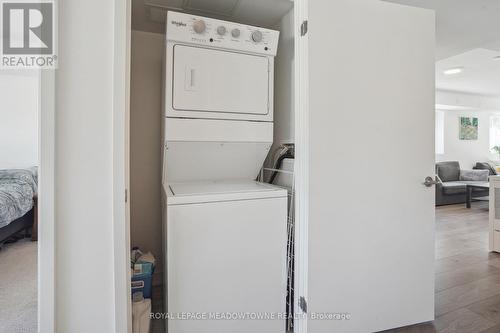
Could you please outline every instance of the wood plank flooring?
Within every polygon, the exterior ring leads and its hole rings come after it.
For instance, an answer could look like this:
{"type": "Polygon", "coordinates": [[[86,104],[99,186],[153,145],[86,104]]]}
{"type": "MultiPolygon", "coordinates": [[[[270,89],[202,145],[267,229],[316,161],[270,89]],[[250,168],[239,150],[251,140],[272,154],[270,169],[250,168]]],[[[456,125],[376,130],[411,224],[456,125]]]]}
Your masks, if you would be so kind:
{"type": "Polygon", "coordinates": [[[472,202],[472,209],[466,209],[464,205],[455,205],[436,208],[436,259],[435,310],[436,318],[433,322],[409,327],[386,331],[383,333],[500,333],[500,254],[488,252],[488,202],[472,202]]]}

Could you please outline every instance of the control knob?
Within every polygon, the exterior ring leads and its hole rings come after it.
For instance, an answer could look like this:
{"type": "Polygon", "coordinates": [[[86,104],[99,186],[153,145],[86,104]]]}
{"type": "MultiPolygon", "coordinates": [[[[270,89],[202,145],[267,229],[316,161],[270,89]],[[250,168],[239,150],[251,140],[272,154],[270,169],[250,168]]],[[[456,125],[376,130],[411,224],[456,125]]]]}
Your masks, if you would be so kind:
{"type": "Polygon", "coordinates": [[[251,37],[253,41],[257,43],[262,41],[263,36],[261,32],[257,30],[253,32],[252,31],[251,37]]]}
{"type": "Polygon", "coordinates": [[[199,34],[203,33],[206,29],[206,25],[204,21],[202,20],[196,20],[193,24],[193,28],[195,32],[199,34]]]}
{"type": "Polygon", "coordinates": [[[226,33],[226,28],[224,26],[220,26],[217,28],[217,32],[220,36],[224,36],[226,33]]]}
{"type": "Polygon", "coordinates": [[[240,30],[236,28],[232,30],[231,33],[232,37],[237,38],[240,36],[240,30]]]}

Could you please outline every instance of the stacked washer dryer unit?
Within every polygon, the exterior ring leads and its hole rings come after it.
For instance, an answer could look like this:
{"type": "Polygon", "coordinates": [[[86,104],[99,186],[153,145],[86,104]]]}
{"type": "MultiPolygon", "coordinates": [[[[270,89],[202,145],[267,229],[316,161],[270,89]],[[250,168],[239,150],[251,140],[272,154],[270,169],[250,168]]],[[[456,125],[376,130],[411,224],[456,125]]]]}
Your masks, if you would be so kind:
{"type": "Polygon", "coordinates": [[[268,333],[285,332],[285,321],[281,316],[285,311],[286,276],[285,272],[287,209],[287,191],[255,180],[273,142],[273,69],[279,33],[275,31],[169,11],[166,24],[166,65],[163,187],[166,200],[164,207],[164,243],[166,275],[166,311],[171,315],[167,327],[168,333],[235,333],[268,333]]]}

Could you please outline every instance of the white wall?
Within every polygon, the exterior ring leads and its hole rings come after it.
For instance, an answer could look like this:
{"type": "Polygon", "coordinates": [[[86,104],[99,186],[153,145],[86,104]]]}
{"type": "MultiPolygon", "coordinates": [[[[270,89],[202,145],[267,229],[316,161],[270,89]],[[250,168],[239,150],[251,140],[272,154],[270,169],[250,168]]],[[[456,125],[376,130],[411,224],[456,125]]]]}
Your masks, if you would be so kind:
{"type": "Polygon", "coordinates": [[[484,162],[497,157],[490,152],[490,139],[489,135],[490,117],[496,114],[500,114],[500,112],[490,111],[448,111],[444,111],[444,154],[440,154],[436,155],[436,161],[459,161],[462,169],[472,169],[476,162],[484,162]],[[459,117],[477,117],[479,121],[478,126],[478,140],[459,140],[459,117]]]}
{"type": "Polygon", "coordinates": [[[476,162],[482,162],[494,159],[498,159],[497,155],[491,154],[490,149],[490,118],[495,115],[500,115],[500,103],[497,99],[486,97],[449,92],[438,91],[436,95],[436,102],[439,108],[444,108],[449,110],[442,110],[444,113],[444,154],[436,154],[436,161],[459,161],[462,169],[472,169],[476,162]],[[479,122],[478,125],[478,140],[459,140],[459,117],[477,117],[479,122]]]}
{"type": "Polygon", "coordinates": [[[56,332],[85,333],[89,332],[104,333],[115,332],[115,308],[113,210],[113,95],[114,22],[116,13],[114,0],[93,0],[81,1],[59,1],[59,68],[56,72],[55,157],[55,216],[56,234],[55,238],[56,332]]]}
{"type": "Polygon", "coordinates": [[[158,265],[155,272],[155,283],[161,282],[162,264],[162,226],[161,203],[161,146],[162,96],[162,60],[164,40],[164,35],[160,34],[138,31],[132,31],[131,80],[130,141],[130,170],[131,240],[132,246],[137,246],[146,251],[150,251],[156,256],[158,265]]]}
{"type": "MultiPolygon", "coordinates": [[[[294,9],[291,9],[280,21],[278,25],[272,29],[280,31],[279,41],[274,70],[274,113],[273,144],[264,164],[267,168],[272,168],[274,161],[274,154],[279,146],[285,143],[295,143],[295,137],[294,94],[295,84],[294,79],[295,75],[294,70],[295,63],[294,56],[294,9]]],[[[272,172],[266,171],[264,175],[266,179],[271,176],[272,172]]]]}
{"type": "Polygon", "coordinates": [[[38,72],[34,71],[20,71],[0,71],[0,169],[15,168],[25,168],[38,165],[38,104],[39,82],[38,72]]]}
{"type": "Polygon", "coordinates": [[[277,54],[275,62],[274,113],[274,147],[283,143],[294,142],[294,124],[295,120],[294,113],[294,24],[294,11],[292,9],[282,18],[280,24],[276,29],[280,30],[280,36],[277,54]]]}
{"type": "Polygon", "coordinates": [[[482,96],[480,95],[468,94],[450,91],[436,90],[436,104],[438,109],[468,110],[500,110],[500,98],[496,97],[482,96]]]}

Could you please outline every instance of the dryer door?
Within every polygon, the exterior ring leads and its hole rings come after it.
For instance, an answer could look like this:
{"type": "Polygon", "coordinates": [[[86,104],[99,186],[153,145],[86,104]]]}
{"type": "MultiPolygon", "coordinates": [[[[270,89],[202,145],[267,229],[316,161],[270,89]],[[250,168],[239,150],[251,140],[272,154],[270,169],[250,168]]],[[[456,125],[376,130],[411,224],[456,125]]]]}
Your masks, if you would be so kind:
{"type": "Polygon", "coordinates": [[[268,57],[247,54],[181,45],[174,45],[173,63],[172,108],[179,113],[185,112],[185,116],[189,117],[188,112],[196,111],[221,117],[225,114],[242,115],[268,115],[270,107],[270,61],[268,57]]]}

